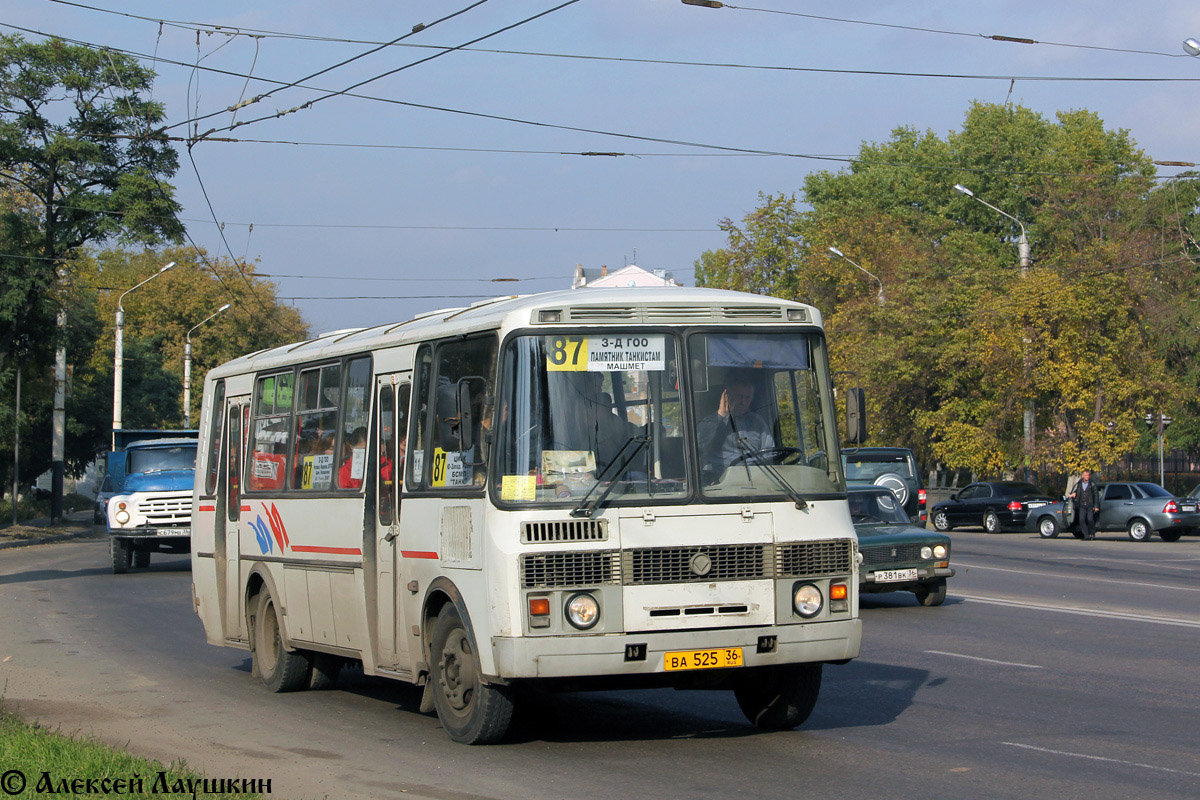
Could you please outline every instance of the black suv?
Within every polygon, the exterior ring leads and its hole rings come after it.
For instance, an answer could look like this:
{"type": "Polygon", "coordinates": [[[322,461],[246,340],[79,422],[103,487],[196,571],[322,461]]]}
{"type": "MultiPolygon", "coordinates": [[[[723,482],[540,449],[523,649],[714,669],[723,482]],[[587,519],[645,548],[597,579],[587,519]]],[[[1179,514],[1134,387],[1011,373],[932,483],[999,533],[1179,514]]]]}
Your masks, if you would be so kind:
{"type": "Polygon", "coordinates": [[[914,522],[925,524],[927,517],[926,505],[927,497],[915,456],[910,449],[897,447],[861,447],[842,450],[842,462],[848,486],[881,486],[891,490],[898,498],[905,511],[914,522]]]}

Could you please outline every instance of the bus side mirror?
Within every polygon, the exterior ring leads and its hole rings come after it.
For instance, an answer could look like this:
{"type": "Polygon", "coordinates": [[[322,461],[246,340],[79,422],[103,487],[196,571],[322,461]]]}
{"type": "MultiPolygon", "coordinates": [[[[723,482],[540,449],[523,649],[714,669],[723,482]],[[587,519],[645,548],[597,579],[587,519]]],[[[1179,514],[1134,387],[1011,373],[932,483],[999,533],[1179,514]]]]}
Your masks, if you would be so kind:
{"type": "Polygon", "coordinates": [[[846,439],[848,445],[862,446],[867,437],[865,391],[859,387],[854,387],[846,390],[846,439]]]}
{"type": "Polygon", "coordinates": [[[469,450],[473,445],[473,425],[470,389],[464,381],[439,386],[437,392],[437,407],[436,411],[439,439],[444,450],[448,452],[469,450]]]}

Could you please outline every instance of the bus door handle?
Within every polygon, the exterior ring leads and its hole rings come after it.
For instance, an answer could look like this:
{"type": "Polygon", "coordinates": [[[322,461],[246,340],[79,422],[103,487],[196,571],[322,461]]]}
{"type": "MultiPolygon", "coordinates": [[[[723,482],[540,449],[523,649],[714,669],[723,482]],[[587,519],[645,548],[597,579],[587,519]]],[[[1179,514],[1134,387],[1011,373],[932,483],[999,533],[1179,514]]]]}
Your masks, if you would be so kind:
{"type": "Polygon", "coordinates": [[[383,538],[384,541],[389,543],[393,541],[398,535],[396,531],[392,528],[383,538]]]}

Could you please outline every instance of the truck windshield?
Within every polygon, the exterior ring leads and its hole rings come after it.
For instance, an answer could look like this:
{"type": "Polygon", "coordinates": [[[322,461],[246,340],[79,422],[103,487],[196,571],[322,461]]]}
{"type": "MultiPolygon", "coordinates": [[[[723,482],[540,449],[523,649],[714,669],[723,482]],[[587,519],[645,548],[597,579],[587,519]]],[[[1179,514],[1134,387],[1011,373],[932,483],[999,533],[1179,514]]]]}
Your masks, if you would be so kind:
{"type": "Polygon", "coordinates": [[[196,457],[196,445],[157,448],[133,449],[129,451],[129,465],[127,470],[129,474],[157,472],[172,470],[194,470],[196,457]]]}
{"type": "Polygon", "coordinates": [[[578,503],[595,488],[594,498],[607,492],[608,502],[623,503],[684,498],[689,494],[675,336],[662,333],[637,333],[615,330],[567,335],[520,336],[508,343],[503,358],[504,381],[497,419],[497,469],[493,479],[495,495],[507,503],[578,503]]]}

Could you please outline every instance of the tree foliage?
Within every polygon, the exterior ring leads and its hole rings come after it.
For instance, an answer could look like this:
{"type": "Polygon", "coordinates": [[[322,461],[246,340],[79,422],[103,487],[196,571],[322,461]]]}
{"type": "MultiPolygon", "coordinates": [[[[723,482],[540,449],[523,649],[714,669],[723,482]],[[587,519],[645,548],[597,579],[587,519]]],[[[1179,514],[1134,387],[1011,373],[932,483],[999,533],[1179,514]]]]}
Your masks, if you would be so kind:
{"type": "MultiPolygon", "coordinates": [[[[835,369],[852,370],[868,393],[875,442],[910,445],[927,459],[984,474],[997,474],[1023,466],[1023,417],[1027,402],[1036,409],[1034,465],[1067,472],[1111,462],[1138,445],[1144,412],[1161,408],[1180,416],[1196,417],[1200,369],[1192,364],[1199,337],[1194,238],[1200,183],[1192,176],[1158,185],[1151,162],[1125,130],[1109,130],[1091,111],[1064,111],[1051,120],[1026,108],[976,103],[968,110],[962,129],[943,136],[899,127],[885,143],[865,143],[847,170],[810,174],[799,196],[765,196],[740,226],[725,219],[728,245],[697,260],[697,283],[783,296],[812,303],[825,313],[835,369]],[[957,182],[1026,225],[1034,262],[1023,271],[1017,259],[1017,224],[953,187],[957,182]],[[827,251],[831,245],[883,280],[887,302],[876,305],[876,284],[867,275],[827,251]]],[[[1176,439],[1195,448],[1200,425],[1178,427],[1176,439]]]]}

